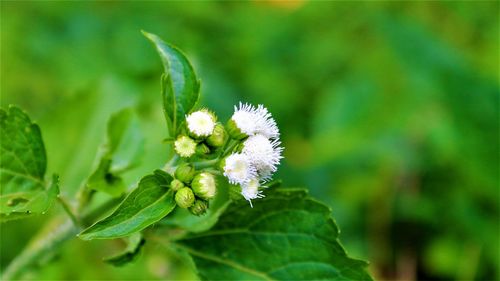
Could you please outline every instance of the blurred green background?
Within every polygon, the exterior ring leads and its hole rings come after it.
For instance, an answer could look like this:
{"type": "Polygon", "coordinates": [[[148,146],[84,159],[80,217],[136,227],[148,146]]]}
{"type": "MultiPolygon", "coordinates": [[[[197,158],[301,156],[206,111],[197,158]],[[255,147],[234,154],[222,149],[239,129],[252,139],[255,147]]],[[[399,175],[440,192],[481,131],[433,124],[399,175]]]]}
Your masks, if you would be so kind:
{"type": "MultiPolygon", "coordinates": [[[[329,204],[342,231],[341,239],[351,256],[371,261],[370,271],[379,280],[471,280],[499,280],[499,2],[448,1],[444,2],[209,2],[13,2],[1,1],[1,107],[15,104],[26,110],[41,127],[48,153],[49,171],[61,174],[63,195],[70,197],[90,172],[98,146],[103,140],[106,121],[111,113],[125,106],[136,106],[147,139],[143,165],[128,176],[129,183],[162,164],[169,155],[168,146],[161,141],[166,135],[160,100],[161,63],[152,46],[140,33],[141,29],[154,33],[185,50],[202,80],[202,104],[216,111],[223,121],[231,115],[233,105],[240,101],[265,104],[277,119],[285,148],[285,158],[278,174],[286,186],[308,186],[312,195],[329,204]]],[[[145,254],[134,264],[118,269],[102,263],[101,258],[124,246],[118,242],[83,242],[75,240],[30,278],[38,279],[193,279],[186,266],[161,245],[147,242],[145,254]]],[[[1,229],[1,269],[5,267],[43,223],[45,217],[2,224],[1,229]]]]}

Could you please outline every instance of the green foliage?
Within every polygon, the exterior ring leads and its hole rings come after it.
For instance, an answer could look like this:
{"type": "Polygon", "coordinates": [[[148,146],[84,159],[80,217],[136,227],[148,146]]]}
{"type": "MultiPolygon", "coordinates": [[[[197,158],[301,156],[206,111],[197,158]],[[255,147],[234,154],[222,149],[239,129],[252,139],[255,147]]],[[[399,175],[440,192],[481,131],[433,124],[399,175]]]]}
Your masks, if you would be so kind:
{"type": "Polygon", "coordinates": [[[127,238],[127,246],[125,250],[121,253],[111,257],[103,259],[104,261],[112,265],[117,266],[123,266],[131,262],[132,262],[138,258],[142,248],[146,241],[139,232],[128,237],[127,238]]]}
{"type": "Polygon", "coordinates": [[[181,124],[184,120],[186,115],[192,110],[199,98],[200,82],[197,77],[192,66],[187,58],[180,50],[173,46],[166,43],[157,36],[143,31],[143,33],[156,47],[164,66],[165,72],[162,78],[162,89],[163,107],[169,128],[170,135],[173,136],[177,134],[181,124]]]}
{"type": "Polygon", "coordinates": [[[248,202],[241,200],[230,205],[213,228],[207,231],[189,236],[176,242],[179,246],[191,255],[202,279],[207,280],[310,280],[326,279],[331,280],[372,280],[364,269],[367,263],[349,258],[338,240],[338,229],[330,214],[331,210],[324,205],[310,198],[304,190],[278,188],[269,192],[267,197],[260,200],[249,212],[248,202]]]}
{"type": "Polygon", "coordinates": [[[29,116],[17,107],[9,107],[8,112],[0,108],[0,140],[2,157],[0,161],[0,221],[4,221],[23,218],[27,217],[33,214],[44,214],[49,208],[59,192],[58,185],[58,177],[54,174],[52,181],[46,190],[44,178],[47,164],[44,145],[39,127],[30,120],[29,116]]]}
{"type": "Polygon", "coordinates": [[[98,239],[106,239],[117,238],[127,236],[137,232],[160,220],[174,209],[175,203],[173,196],[173,191],[168,187],[173,178],[164,172],[158,171],[153,174],[143,177],[136,188],[130,193],[113,213],[104,219],[91,226],[79,234],[80,238],[85,240],[98,239]]]}
{"type": "MultiPolygon", "coordinates": [[[[42,2],[2,1],[0,19],[2,28],[1,105],[17,104],[34,116],[41,127],[48,155],[48,170],[58,172],[64,196],[73,194],[95,168],[95,152],[110,113],[126,106],[134,106],[147,140],[141,166],[120,175],[127,186],[135,184],[142,176],[163,165],[170,152],[164,138],[162,106],[158,99],[158,58],[138,29],[151,31],[181,47],[189,56],[203,82],[203,104],[213,109],[225,120],[231,112],[231,106],[240,101],[263,103],[271,109],[281,129],[286,158],[278,173],[289,184],[308,187],[312,195],[330,206],[342,231],[340,238],[352,256],[370,260],[370,272],[379,280],[413,279],[418,280],[480,280],[499,279],[498,163],[499,93],[498,74],[499,48],[498,1],[407,2],[403,3],[377,2],[368,3],[297,1],[290,3],[275,1],[238,3],[232,2],[198,2],[187,5],[181,2],[130,2],[119,5],[109,2],[52,5],[42,2]]],[[[162,247],[144,247],[146,254],[134,263],[118,268],[103,265],[97,257],[108,256],[114,244],[101,241],[86,242],[72,240],[55,261],[44,265],[25,279],[193,280],[192,272],[162,247]]],[[[0,272],[4,270],[39,227],[45,216],[13,221],[0,228],[0,272]]],[[[179,207],[156,225],[178,222],[183,229],[195,228],[212,213],[217,197],[205,216],[195,217],[179,207]]]]}
{"type": "Polygon", "coordinates": [[[120,174],[138,165],[139,159],[143,151],[143,139],[138,126],[138,122],[134,117],[132,109],[124,109],[112,115],[108,123],[106,143],[101,148],[99,164],[87,181],[87,187],[94,190],[105,192],[115,197],[120,195],[126,190],[126,186],[120,174]]]}

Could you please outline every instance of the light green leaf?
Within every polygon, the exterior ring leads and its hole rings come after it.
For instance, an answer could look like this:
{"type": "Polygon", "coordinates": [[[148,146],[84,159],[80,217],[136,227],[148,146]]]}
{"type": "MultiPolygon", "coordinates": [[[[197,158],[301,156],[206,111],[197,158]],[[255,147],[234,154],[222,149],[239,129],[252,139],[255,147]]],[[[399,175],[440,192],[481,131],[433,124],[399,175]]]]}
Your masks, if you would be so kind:
{"type": "Polygon", "coordinates": [[[44,178],[46,167],[46,154],[40,130],[37,124],[32,123],[28,115],[18,108],[11,106],[7,112],[0,109],[0,144],[1,149],[0,166],[0,221],[4,221],[26,217],[34,214],[38,214],[46,212],[59,191],[58,186],[58,178],[54,175],[52,183],[48,190],[45,189],[46,184],[44,178]]]}
{"type": "Polygon", "coordinates": [[[158,170],[152,175],[148,175],[142,178],[137,188],[132,191],[112,214],[91,226],[79,234],[79,237],[84,240],[117,238],[127,236],[139,231],[160,220],[174,209],[176,205],[173,195],[173,191],[168,187],[173,178],[164,172],[158,170]]]}
{"type": "Polygon", "coordinates": [[[306,192],[302,190],[280,188],[266,193],[267,197],[254,201],[254,208],[250,208],[249,203],[243,200],[232,203],[210,231],[192,235],[177,241],[176,245],[191,255],[201,278],[205,280],[225,279],[232,280],[371,280],[370,276],[365,270],[366,262],[349,258],[338,240],[339,231],[333,219],[329,208],[307,196],[306,192]]]}
{"type": "Polygon", "coordinates": [[[119,174],[134,167],[139,162],[143,149],[144,140],[140,131],[138,120],[134,117],[133,110],[126,108],[112,115],[108,123],[106,143],[101,147],[99,163],[97,167],[87,181],[88,188],[104,192],[116,197],[121,195],[126,190],[126,186],[119,174]]]}
{"type": "Polygon", "coordinates": [[[164,112],[166,116],[169,127],[170,135],[175,136],[181,124],[184,120],[186,115],[193,109],[199,97],[200,83],[191,64],[184,54],[178,48],[166,43],[156,35],[142,31],[143,33],[156,47],[164,66],[165,73],[162,77],[162,92],[164,112]]]}
{"type": "Polygon", "coordinates": [[[121,253],[112,257],[105,258],[104,261],[112,265],[117,266],[123,266],[127,264],[136,260],[140,254],[141,250],[145,243],[145,239],[142,237],[141,233],[136,233],[127,238],[127,248],[121,253]]]}

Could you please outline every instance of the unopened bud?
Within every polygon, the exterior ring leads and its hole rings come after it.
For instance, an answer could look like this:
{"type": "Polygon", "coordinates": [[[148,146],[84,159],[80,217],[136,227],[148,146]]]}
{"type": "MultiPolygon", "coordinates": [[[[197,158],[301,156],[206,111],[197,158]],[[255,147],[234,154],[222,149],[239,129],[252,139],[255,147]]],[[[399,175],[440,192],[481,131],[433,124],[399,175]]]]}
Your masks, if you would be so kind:
{"type": "Polygon", "coordinates": [[[171,186],[172,190],[177,191],[184,187],[184,186],[183,182],[177,179],[175,179],[171,182],[171,186]]]}
{"type": "Polygon", "coordinates": [[[180,165],[179,165],[176,170],[175,173],[175,178],[187,184],[190,183],[194,176],[196,171],[195,170],[194,166],[188,163],[184,163],[180,165]]]}
{"type": "Polygon", "coordinates": [[[192,185],[191,185],[194,193],[199,197],[206,200],[212,199],[215,196],[216,192],[216,181],[214,176],[210,173],[206,172],[203,172],[198,174],[193,178],[192,185]]]}
{"type": "Polygon", "coordinates": [[[245,138],[249,136],[248,135],[242,132],[238,127],[233,119],[229,119],[229,120],[226,125],[227,132],[228,132],[230,136],[234,139],[240,140],[245,138]]]}
{"type": "Polygon", "coordinates": [[[206,155],[210,153],[210,149],[207,145],[203,143],[199,143],[196,147],[196,154],[200,156],[202,156],[206,155]]]}
{"type": "Polygon", "coordinates": [[[226,139],[227,135],[223,125],[219,123],[217,123],[212,133],[207,139],[206,141],[210,146],[215,147],[219,147],[223,146],[226,141],[226,139]]]}
{"type": "Polygon", "coordinates": [[[175,200],[178,206],[182,208],[188,208],[192,206],[195,200],[194,194],[193,193],[191,189],[187,187],[184,187],[177,191],[175,195],[175,200]]]}
{"type": "Polygon", "coordinates": [[[194,203],[189,209],[190,212],[195,215],[198,216],[205,214],[208,209],[209,205],[207,201],[201,200],[199,199],[194,202],[194,203]]]}

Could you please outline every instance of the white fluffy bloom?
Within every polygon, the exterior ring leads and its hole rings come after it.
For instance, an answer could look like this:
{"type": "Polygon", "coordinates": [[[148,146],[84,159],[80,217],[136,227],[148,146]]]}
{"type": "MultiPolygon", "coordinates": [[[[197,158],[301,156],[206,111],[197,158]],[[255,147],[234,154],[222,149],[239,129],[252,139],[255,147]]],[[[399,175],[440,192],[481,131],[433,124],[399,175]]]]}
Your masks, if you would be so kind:
{"type": "Polygon", "coordinates": [[[251,200],[264,197],[261,190],[259,190],[260,184],[258,179],[256,178],[252,178],[248,183],[244,184],[241,185],[242,189],[241,192],[242,196],[248,201],[249,201],[251,206],[253,207],[251,200]]]}
{"type": "Polygon", "coordinates": [[[224,171],[223,175],[227,177],[229,182],[233,184],[245,184],[247,183],[256,176],[256,171],[249,158],[247,155],[238,153],[233,153],[225,159],[224,171]]]}
{"type": "Polygon", "coordinates": [[[268,111],[263,105],[258,105],[258,107],[255,107],[249,104],[240,103],[238,107],[235,106],[235,112],[231,118],[234,122],[240,131],[248,136],[251,136],[257,134],[261,134],[268,138],[279,138],[279,130],[274,119],[268,111]]]}
{"type": "Polygon", "coordinates": [[[235,106],[235,111],[231,118],[241,132],[249,136],[255,134],[257,127],[258,122],[256,122],[257,117],[256,113],[256,108],[249,104],[244,104],[240,103],[239,108],[235,106]]]}
{"type": "Polygon", "coordinates": [[[182,157],[188,157],[192,156],[195,152],[196,146],[196,142],[192,139],[186,136],[182,136],[178,137],[174,144],[175,151],[182,157]]]}
{"type": "Polygon", "coordinates": [[[193,134],[198,137],[204,137],[209,136],[213,132],[215,125],[215,120],[214,116],[205,110],[201,110],[192,113],[186,116],[187,126],[189,130],[193,134]]]}
{"type": "Polygon", "coordinates": [[[283,149],[280,145],[280,142],[277,140],[270,140],[262,135],[258,134],[258,135],[251,136],[246,140],[245,140],[242,152],[250,159],[251,163],[256,169],[259,175],[267,179],[270,178],[271,174],[276,171],[282,157],[282,153],[283,149]]]}
{"type": "Polygon", "coordinates": [[[255,133],[264,135],[265,137],[273,139],[277,139],[279,136],[279,130],[277,125],[271,114],[268,111],[263,105],[258,105],[257,109],[255,111],[255,115],[257,116],[256,121],[257,119],[257,127],[255,133]]]}

